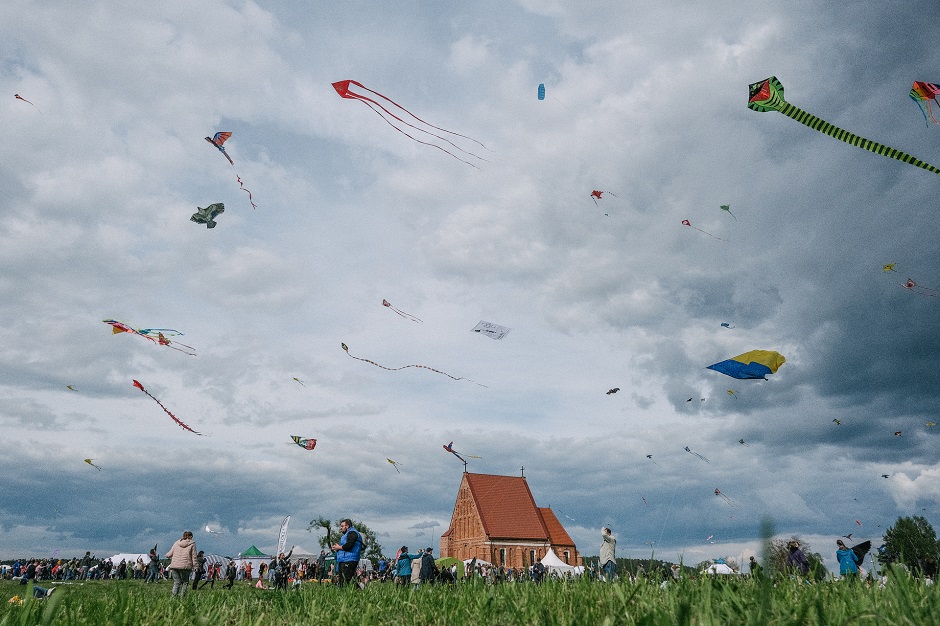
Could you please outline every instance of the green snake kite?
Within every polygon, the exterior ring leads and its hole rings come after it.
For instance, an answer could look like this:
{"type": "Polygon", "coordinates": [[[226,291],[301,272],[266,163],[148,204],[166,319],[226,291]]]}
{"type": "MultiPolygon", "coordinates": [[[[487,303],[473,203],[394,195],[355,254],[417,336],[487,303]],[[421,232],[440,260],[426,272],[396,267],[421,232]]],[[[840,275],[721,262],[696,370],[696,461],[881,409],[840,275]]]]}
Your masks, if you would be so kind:
{"type": "Polygon", "coordinates": [[[939,169],[906,153],[858,136],[835,126],[785,101],[783,86],[775,76],[749,85],[749,93],[748,108],[760,112],[777,111],[813,129],[857,147],[925,169],[939,175],[939,169]]]}

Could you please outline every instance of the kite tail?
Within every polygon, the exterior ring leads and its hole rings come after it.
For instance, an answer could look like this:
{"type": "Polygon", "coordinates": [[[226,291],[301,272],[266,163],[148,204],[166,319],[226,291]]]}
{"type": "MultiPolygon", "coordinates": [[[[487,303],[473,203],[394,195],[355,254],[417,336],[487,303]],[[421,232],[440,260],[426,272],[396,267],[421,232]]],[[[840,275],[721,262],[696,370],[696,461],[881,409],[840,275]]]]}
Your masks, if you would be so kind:
{"type": "Polygon", "coordinates": [[[180,420],[174,415],[156,398],[145,389],[142,384],[135,380],[133,380],[133,385],[141,390],[158,404],[164,411],[170,417],[179,425],[184,429],[197,435],[202,435],[202,433],[197,432],[180,420]]]}
{"type": "Polygon", "coordinates": [[[243,187],[243,183],[239,176],[236,174],[237,181],[240,185],[240,189],[248,193],[250,203],[254,210],[258,207],[253,202],[252,196],[252,192],[248,189],[243,187]]]}
{"type": "Polygon", "coordinates": [[[796,121],[836,139],[879,155],[895,159],[921,168],[940,175],[940,169],[931,165],[904,152],[864,138],[842,129],[795,106],[782,100],[783,106],[777,110],[796,121]]]}

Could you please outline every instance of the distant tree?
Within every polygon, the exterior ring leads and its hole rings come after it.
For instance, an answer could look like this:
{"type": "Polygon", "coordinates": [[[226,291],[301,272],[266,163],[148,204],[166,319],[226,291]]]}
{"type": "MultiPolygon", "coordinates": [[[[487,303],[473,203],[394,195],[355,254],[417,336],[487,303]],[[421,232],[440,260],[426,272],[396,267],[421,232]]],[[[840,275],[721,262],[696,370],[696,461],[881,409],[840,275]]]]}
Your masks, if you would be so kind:
{"type": "Polygon", "coordinates": [[[935,531],[929,522],[924,517],[916,516],[914,517],[899,517],[895,525],[887,529],[884,535],[885,540],[884,549],[879,558],[885,565],[902,564],[918,573],[925,573],[932,576],[936,575],[938,555],[940,548],[935,531]]]}
{"type": "MultiPolygon", "coordinates": [[[[353,526],[362,536],[365,543],[365,548],[362,558],[367,558],[375,564],[383,554],[382,547],[377,540],[375,533],[365,524],[353,519],[353,526]]],[[[307,532],[323,529],[326,533],[317,539],[321,548],[329,550],[331,545],[338,542],[341,537],[338,528],[338,522],[334,531],[333,523],[330,519],[320,516],[309,523],[307,532]]]]}

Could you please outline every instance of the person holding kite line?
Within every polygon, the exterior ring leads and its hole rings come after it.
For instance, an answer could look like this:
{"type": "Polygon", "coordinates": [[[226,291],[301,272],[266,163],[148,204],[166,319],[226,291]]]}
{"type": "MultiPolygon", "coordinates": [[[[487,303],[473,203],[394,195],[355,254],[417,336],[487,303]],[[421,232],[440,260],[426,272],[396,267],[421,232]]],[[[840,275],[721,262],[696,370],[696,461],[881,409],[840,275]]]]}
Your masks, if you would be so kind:
{"type": "Polygon", "coordinates": [[[602,543],[600,547],[600,554],[599,561],[601,565],[604,578],[609,582],[612,582],[616,573],[616,564],[615,555],[617,538],[611,534],[611,529],[608,527],[602,527],[602,543]]]}
{"type": "Polygon", "coordinates": [[[335,543],[330,547],[336,554],[336,560],[339,577],[339,586],[344,586],[348,583],[356,580],[356,572],[364,545],[361,535],[353,526],[351,520],[347,518],[340,521],[340,530],[342,535],[339,543],[335,543]]]}
{"type": "Polygon", "coordinates": [[[838,549],[836,553],[836,556],[840,566],[840,575],[850,579],[857,579],[859,572],[858,565],[859,559],[856,553],[851,549],[846,546],[842,539],[838,539],[837,542],[838,549]]]}
{"type": "Polygon", "coordinates": [[[189,584],[189,580],[196,563],[196,549],[192,531],[184,531],[180,540],[176,541],[165,556],[171,559],[169,570],[173,581],[172,596],[184,597],[189,584]]]}

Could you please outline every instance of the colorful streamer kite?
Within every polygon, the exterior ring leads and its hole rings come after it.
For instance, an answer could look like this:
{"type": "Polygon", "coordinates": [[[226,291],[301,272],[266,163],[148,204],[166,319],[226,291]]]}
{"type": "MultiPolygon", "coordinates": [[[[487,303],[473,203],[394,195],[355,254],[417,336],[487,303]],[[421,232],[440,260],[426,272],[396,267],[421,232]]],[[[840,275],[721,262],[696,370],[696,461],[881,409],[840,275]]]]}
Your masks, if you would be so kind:
{"type": "Polygon", "coordinates": [[[422,320],[391,305],[387,300],[383,299],[382,302],[383,306],[389,308],[400,316],[411,321],[418,323],[422,323],[422,320]]]}
{"type": "Polygon", "coordinates": [[[124,323],[114,320],[103,320],[103,322],[112,326],[112,334],[116,334],[125,332],[137,335],[145,338],[161,346],[165,346],[184,353],[191,356],[196,356],[195,349],[190,346],[169,340],[166,336],[182,336],[184,333],[171,329],[135,329],[124,323]]]}
{"type": "MultiPolygon", "coordinates": [[[[444,450],[451,453],[463,462],[466,467],[467,462],[461,455],[461,453],[459,453],[453,449],[453,440],[448,444],[443,445],[444,450]]],[[[481,459],[482,457],[480,456],[465,454],[468,458],[481,459]]]]}
{"type": "Polygon", "coordinates": [[[761,350],[753,350],[726,360],[705,367],[737,379],[765,379],[768,374],[775,373],[786,360],[784,356],[775,351],[761,350]]]}
{"type": "Polygon", "coordinates": [[[447,373],[424,365],[416,364],[412,364],[394,368],[387,367],[379,364],[371,360],[355,356],[350,354],[348,347],[345,343],[341,343],[342,349],[346,352],[349,357],[368,363],[385,370],[392,371],[397,371],[409,368],[419,368],[428,370],[448,377],[455,381],[466,380],[485,388],[486,386],[466,378],[453,376],[447,373]]]}
{"type": "Polygon", "coordinates": [[[852,145],[877,154],[898,160],[940,175],[940,169],[903,152],[853,134],[835,126],[785,101],[783,85],[773,76],[761,81],[749,85],[749,99],[747,105],[749,109],[760,112],[777,111],[815,130],[852,145]]]}
{"type": "Polygon", "coordinates": [[[707,463],[710,463],[710,461],[702,455],[698,453],[694,452],[687,446],[683,448],[687,452],[699,458],[707,463]]]}
{"type": "MultiPolygon", "coordinates": [[[[213,137],[205,137],[205,139],[222,153],[234,168],[234,162],[226,150],[223,145],[232,136],[232,132],[224,131],[226,132],[216,132],[213,137]]],[[[240,189],[248,193],[250,203],[254,210],[258,207],[253,201],[252,192],[244,187],[243,183],[239,175],[236,172],[236,179],[239,184],[240,189]]]]}
{"type": "Polygon", "coordinates": [[[93,459],[89,458],[88,459],[84,459],[84,462],[95,468],[99,471],[101,471],[100,467],[93,463],[93,459]]]}
{"type": "Polygon", "coordinates": [[[940,103],[937,98],[940,93],[940,85],[926,82],[915,81],[909,94],[910,98],[915,102],[921,111],[925,120],[925,124],[929,127],[928,117],[935,124],[940,124],[933,114],[931,102],[940,103]]]}
{"type": "Polygon", "coordinates": [[[182,428],[197,435],[202,435],[202,433],[196,431],[180,420],[174,415],[156,398],[145,389],[141,383],[136,380],[133,380],[133,385],[154,400],[164,411],[168,415],[182,428]]]}
{"type": "Polygon", "coordinates": [[[42,112],[40,108],[36,105],[30,101],[24,98],[18,94],[14,94],[15,98],[31,105],[37,109],[42,115],[42,112]]]}
{"type": "Polygon", "coordinates": [[[305,438],[298,436],[291,436],[291,438],[295,444],[302,448],[309,451],[314,449],[317,443],[317,439],[311,438],[305,438]]]}
{"type": "Polygon", "coordinates": [[[200,224],[205,224],[209,230],[213,228],[218,224],[214,220],[218,215],[224,212],[224,203],[214,203],[205,208],[197,207],[198,211],[191,216],[191,221],[200,224]]]}
{"type": "Polygon", "coordinates": [[[455,138],[465,139],[487,149],[483,144],[476,140],[461,134],[431,124],[418,117],[405,108],[381,93],[371,90],[355,80],[345,80],[331,83],[335,90],[342,98],[358,100],[365,104],[377,114],[388,124],[401,133],[418,143],[439,149],[456,159],[478,169],[475,164],[458,156],[444,147],[434,142],[433,138],[447,144],[464,155],[483,161],[487,160],[461,147],[452,141],[434,131],[445,133],[455,138]],[[403,113],[395,114],[380,102],[366,95],[352,91],[350,86],[355,86],[372,94],[392,105],[396,109],[403,113]],[[395,121],[413,130],[425,134],[430,141],[423,141],[413,136],[390,120],[395,121]],[[398,115],[405,115],[424,126],[423,127],[409,122],[398,115]]]}
{"type": "Polygon", "coordinates": [[[398,468],[399,463],[387,457],[387,461],[395,468],[397,473],[401,473],[399,469],[398,468]]]}
{"type": "Polygon", "coordinates": [[[681,221],[681,225],[692,228],[696,230],[714,238],[721,241],[725,241],[725,240],[711,233],[693,226],[687,218],[681,221]]]}

